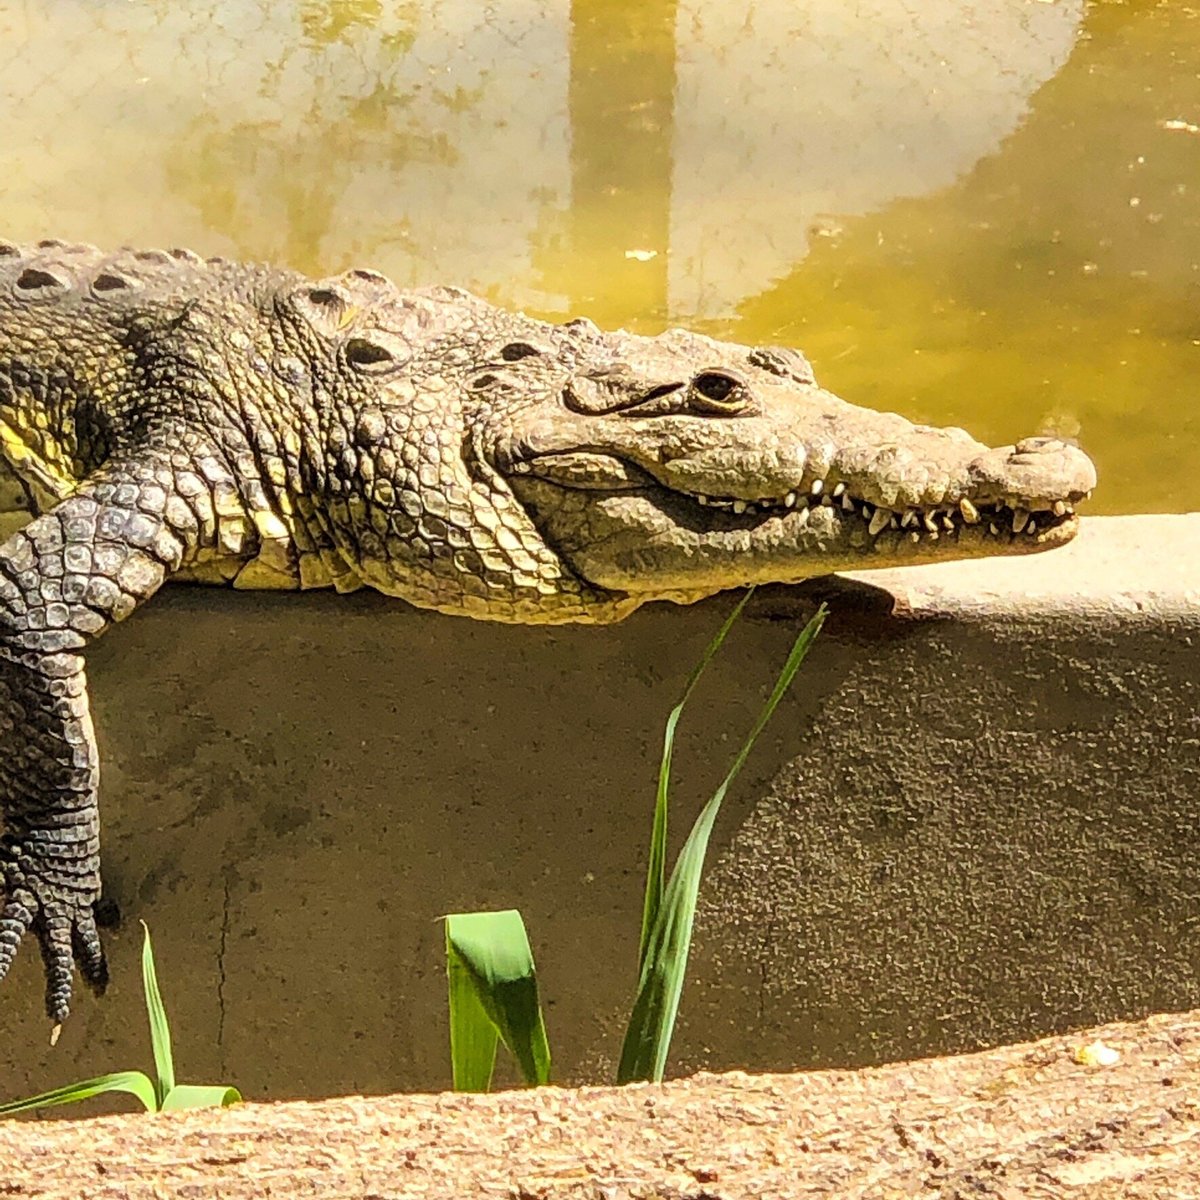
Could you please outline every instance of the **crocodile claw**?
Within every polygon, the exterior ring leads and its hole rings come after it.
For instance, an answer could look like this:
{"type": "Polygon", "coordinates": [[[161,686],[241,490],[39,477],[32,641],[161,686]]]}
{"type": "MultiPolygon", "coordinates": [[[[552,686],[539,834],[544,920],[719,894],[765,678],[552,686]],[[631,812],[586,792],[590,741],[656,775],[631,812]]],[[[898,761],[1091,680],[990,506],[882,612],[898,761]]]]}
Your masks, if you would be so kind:
{"type": "Polygon", "coordinates": [[[6,900],[0,914],[0,981],[7,974],[24,934],[32,930],[39,942],[46,980],[45,1006],[48,1017],[57,1027],[65,1021],[70,1011],[74,966],[78,964],[83,979],[97,995],[103,994],[108,982],[108,968],[95,917],[93,896],[88,891],[63,889],[35,875],[28,857],[11,844],[4,845],[0,865],[5,885],[6,900]]]}

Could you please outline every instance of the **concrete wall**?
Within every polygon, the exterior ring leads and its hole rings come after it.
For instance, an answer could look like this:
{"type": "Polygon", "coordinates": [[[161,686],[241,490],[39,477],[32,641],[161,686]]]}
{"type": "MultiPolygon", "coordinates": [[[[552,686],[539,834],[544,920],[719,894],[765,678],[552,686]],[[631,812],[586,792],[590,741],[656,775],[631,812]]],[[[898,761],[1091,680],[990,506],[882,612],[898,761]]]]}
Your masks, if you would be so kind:
{"type": "MultiPolygon", "coordinates": [[[[603,1079],[609,1073],[632,983],[644,853],[663,718],[730,601],[646,610],[613,629],[517,630],[425,614],[371,596],[250,596],[175,587],[97,645],[89,660],[104,762],[105,871],[124,923],[108,940],[115,981],[103,1002],[83,996],[56,1049],[47,1048],[38,959],[29,946],[0,992],[0,1093],[7,1097],[107,1070],[149,1064],[138,969],[139,917],[151,923],[184,1080],[233,1082],[256,1098],[429,1088],[447,1084],[440,913],[486,905],[522,908],[538,955],[560,1080],[603,1079]]],[[[717,780],[817,595],[830,594],[834,615],[728,803],[713,848],[679,1034],[677,1069],[855,1064],[945,1052],[1200,1003],[1200,843],[1195,816],[1200,785],[1200,516],[1089,519],[1072,547],[1046,556],[890,572],[762,594],[694,699],[678,746],[677,833],[717,780]]]]}

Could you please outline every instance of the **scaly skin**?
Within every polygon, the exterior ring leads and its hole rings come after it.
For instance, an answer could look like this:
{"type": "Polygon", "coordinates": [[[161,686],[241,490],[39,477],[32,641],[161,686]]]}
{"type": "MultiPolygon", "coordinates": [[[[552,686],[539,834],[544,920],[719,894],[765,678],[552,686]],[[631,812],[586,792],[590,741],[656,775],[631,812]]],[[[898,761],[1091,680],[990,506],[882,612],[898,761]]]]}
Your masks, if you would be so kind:
{"type": "Polygon", "coordinates": [[[1094,487],[1094,468],[1079,450],[1046,438],[992,451],[959,430],[937,430],[852,406],[817,387],[800,353],[729,345],[676,329],[654,338],[603,332],[585,320],[552,325],[500,310],[456,289],[401,292],[376,272],[354,271],[318,283],[288,271],[202,259],[185,251],[118,252],[47,242],[26,248],[0,242],[0,453],[21,481],[34,520],[0,546],[0,803],[7,830],[1,842],[0,979],[27,929],[36,932],[46,968],[48,1016],[59,1024],[69,1012],[74,963],[97,992],[108,977],[93,910],[100,891],[96,753],[82,657],[88,643],[151,596],[168,577],[248,588],[372,587],[424,607],[491,620],[536,624],[616,621],[650,599],[686,602],[751,581],[790,582],[840,569],[1041,550],[1067,541],[1077,529],[1073,506],[1094,487]]]}

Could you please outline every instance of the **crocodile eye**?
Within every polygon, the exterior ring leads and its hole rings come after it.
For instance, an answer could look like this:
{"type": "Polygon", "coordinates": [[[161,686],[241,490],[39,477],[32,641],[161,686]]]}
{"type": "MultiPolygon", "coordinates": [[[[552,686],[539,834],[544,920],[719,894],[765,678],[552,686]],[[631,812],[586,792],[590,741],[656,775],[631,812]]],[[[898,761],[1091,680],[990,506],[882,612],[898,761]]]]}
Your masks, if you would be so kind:
{"type": "Polygon", "coordinates": [[[744,407],[748,399],[745,387],[741,379],[724,371],[708,370],[700,373],[693,378],[690,388],[690,398],[696,407],[715,412],[729,413],[744,407]]]}

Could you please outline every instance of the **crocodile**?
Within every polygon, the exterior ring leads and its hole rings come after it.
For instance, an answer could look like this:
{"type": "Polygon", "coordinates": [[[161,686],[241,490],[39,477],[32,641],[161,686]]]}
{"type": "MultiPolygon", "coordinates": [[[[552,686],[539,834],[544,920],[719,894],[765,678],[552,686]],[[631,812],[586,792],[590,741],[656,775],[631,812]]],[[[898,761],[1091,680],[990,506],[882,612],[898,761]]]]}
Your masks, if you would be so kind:
{"type": "Polygon", "coordinates": [[[991,449],[960,429],[928,427],[849,404],[817,385],[807,359],[795,349],[735,345],[676,328],[653,337],[600,329],[586,318],[550,323],[499,308],[458,288],[401,289],[367,268],[316,280],[287,269],[201,257],[185,249],[104,251],[47,239],[27,246],[0,241],[0,456],[18,482],[30,520],[0,543],[0,881],[0,980],[30,930],[43,953],[47,1013],[56,1031],[69,1014],[75,970],[99,994],[109,976],[97,923],[100,888],[99,764],[83,664],[87,645],[150,598],[168,578],[245,589],[371,589],[444,613],[530,625],[621,620],[646,601],[692,602],[722,589],[760,582],[789,583],[839,570],[1047,550],[1067,542],[1078,528],[1077,506],[1096,484],[1093,464],[1077,447],[1045,436],[991,449]]]}

